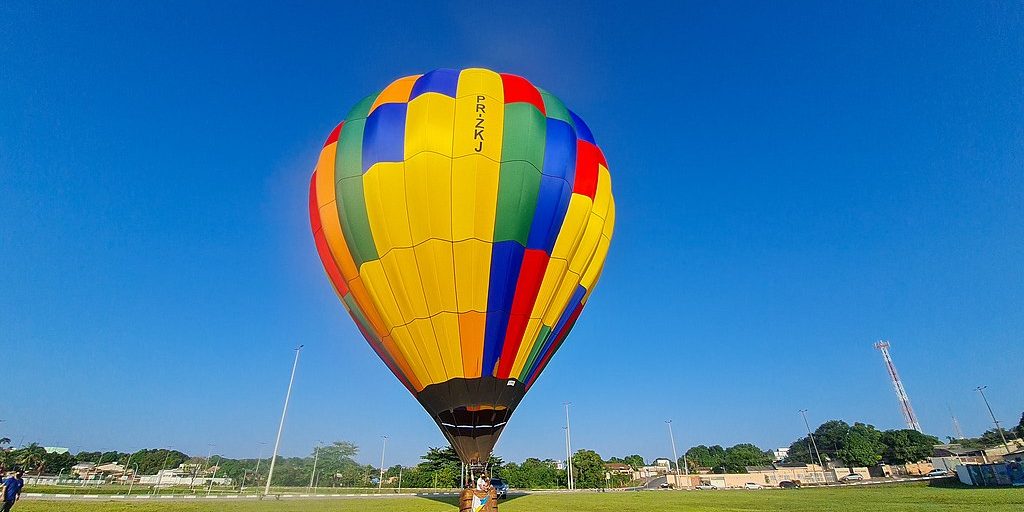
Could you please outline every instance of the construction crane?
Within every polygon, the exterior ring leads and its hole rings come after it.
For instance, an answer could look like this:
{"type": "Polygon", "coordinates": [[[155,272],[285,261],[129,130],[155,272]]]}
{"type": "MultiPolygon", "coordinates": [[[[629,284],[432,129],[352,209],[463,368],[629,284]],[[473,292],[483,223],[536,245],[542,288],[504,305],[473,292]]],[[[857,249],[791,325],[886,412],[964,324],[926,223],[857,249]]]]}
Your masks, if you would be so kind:
{"type": "Polygon", "coordinates": [[[911,406],[911,403],[891,357],[889,350],[890,345],[888,341],[882,340],[874,344],[875,348],[881,351],[885,363],[895,391],[902,410],[903,415],[908,428],[922,433],[922,429],[911,406]]]}

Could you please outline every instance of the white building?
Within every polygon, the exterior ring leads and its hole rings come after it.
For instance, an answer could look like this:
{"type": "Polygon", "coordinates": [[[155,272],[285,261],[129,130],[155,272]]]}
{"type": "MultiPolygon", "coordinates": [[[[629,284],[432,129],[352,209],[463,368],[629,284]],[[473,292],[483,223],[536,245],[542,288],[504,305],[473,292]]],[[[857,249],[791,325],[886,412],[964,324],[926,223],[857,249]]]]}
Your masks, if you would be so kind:
{"type": "Polygon", "coordinates": [[[780,447],[772,451],[775,462],[779,462],[784,460],[788,457],[790,449],[787,447],[780,447]]]}

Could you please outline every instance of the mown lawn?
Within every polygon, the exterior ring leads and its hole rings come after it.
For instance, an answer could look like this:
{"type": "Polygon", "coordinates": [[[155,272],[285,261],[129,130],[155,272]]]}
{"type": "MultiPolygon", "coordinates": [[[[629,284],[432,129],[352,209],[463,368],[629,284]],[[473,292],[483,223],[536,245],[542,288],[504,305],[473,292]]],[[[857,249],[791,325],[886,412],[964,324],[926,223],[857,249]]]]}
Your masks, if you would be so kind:
{"type": "MultiPolygon", "coordinates": [[[[887,485],[880,486],[821,489],[743,491],[663,491],[565,494],[538,494],[512,498],[500,504],[501,512],[553,511],[574,512],[643,512],[669,510],[693,512],[717,512],[776,511],[799,512],[888,512],[927,511],[995,512],[1024,510],[1024,488],[1004,489],[945,488],[920,485],[887,485]]],[[[420,497],[379,499],[368,498],[247,502],[240,501],[120,503],[112,502],[50,502],[26,499],[16,507],[17,512],[37,512],[59,510],[69,512],[259,512],[267,511],[306,512],[340,512],[372,510],[376,512],[451,512],[455,509],[453,500],[441,501],[420,497]]]]}

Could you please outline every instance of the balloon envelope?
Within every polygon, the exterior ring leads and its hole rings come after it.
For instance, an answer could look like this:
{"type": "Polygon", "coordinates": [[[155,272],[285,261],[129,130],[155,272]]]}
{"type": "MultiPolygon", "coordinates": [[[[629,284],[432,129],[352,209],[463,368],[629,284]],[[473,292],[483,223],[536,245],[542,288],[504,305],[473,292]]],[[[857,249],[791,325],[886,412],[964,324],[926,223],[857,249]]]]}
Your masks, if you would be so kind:
{"type": "Polygon", "coordinates": [[[433,418],[464,462],[485,462],[508,419],[574,325],[602,270],[614,226],[615,212],[607,163],[587,125],[557,98],[517,76],[480,69],[442,69],[400,79],[358,103],[328,137],[310,183],[310,216],[316,247],[334,289],[370,346],[433,418]]]}

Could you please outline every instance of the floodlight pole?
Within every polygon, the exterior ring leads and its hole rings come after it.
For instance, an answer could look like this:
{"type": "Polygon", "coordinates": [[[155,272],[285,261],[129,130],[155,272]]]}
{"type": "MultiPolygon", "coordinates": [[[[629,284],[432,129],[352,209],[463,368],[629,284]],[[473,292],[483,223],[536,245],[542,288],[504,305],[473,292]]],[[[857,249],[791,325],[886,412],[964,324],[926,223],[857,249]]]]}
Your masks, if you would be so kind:
{"type": "Polygon", "coordinates": [[[322,446],[322,441],[318,441],[318,444],[315,450],[314,462],[311,475],[309,487],[311,490],[314,484],[314,479],[316,472],[316,468],[318,460],[318,454],[321,444],[322,446]]]}
{"type": "Polygon", "coordinates": [[[568,477],[567,482],[569,490],[575,490],[575,483],[573,473],[571,442],[571,434],[569,414],[569,407],[572,402],[566,402],[564,403],[566,415],[566,431],[567,461],[567,473],[568,477]]]}
{"type": "Polygon", "coordinates": [[[672,419],[665,421],[668,425],[670,436],[670,440],[672,445],[673,455],[673,460],[675,467],[675,483],[679,486],[679,465],[676,444],[674,438],[673,430],[672,425],[672,419]]]}
{"type": "Polygon", "coordinates": [[[158,472],[158,476],[156,484],[154,487],[153,492],[154,495],[156,495],[162,481],[162,474],[171,454],[173,446],[167,448],[167,453],[165,459],[158,472]]]}
{"type": "Polygon", "coordinates": [[[295,349],[295,356],[292,369],[281,418],[279,424],[279,428],[277,432],[273,454],[270,463],[270,467],[267,480],[264,491],[264,496],[269,495],[273,472],[275,467],[276,459],[278,451],[291,393],[295,374],[301,351],[304,345],[300,345],[295,349]]]}
{"type": "Polygon", "coordinates": [[[138,470],[139,466],[137,462],[134,466],[135,468],[134,472],[132,474],[128,491],[128,496],[130,496],[133,488],[136,477],[138,477],[138,470]]]}
{"type": "MultiPolygon", "coordinates": [[[[206,496],[210,496],[215,479],[216,481],[216,476],[219,469],[219,465],[215,466],[214,472],[208,486],[207,492],[206,496]]],[[[220,463],[223,463],[223,457],[220,457],[220,463]]],[[[244,473],[243,476],[244,479],[244,473]]]]}
{"type": "Polygon", "coordinates": [[[981,386],[976,388],[976,389],[981,395],[987,408],[991,418],[1000,436],[1005,449],[1007,450],[1007,456],[1011,450],[1006,439],[999,421],[996,418],[984,392],[987,386],[981,386]]]}
{"type": "Polygon", "coordinates": [[[804,423],[808,433],[808,437],[810,438],[819,465],[819,469],[822,475],[822,479],[825,480],[824,475],[824,468],[821,457],[814,438],[810,430],[808,421],[806,415],[807,409],[803,409],[799,411],[803,418],[804,423]]]}
{"type": "MultiPolygon", "coordinates": [[[[257,488],[258,493],[258,487],[259,469],[261,464],[262,456],[262,452],[263,446],[267,443],[261,442],[259,444],[257,463],[254,474],[255,481],[255,485],[257,488]]],[[[244,484],[244,477],[243,479],[243,486],[244,484]]]]}
{"type": "Polygon", "coordinates": [[[380,473],[378,485],[378,495],[381,491],[382,487],[384,475],[384,469],[386,446],[388,435],[382,436],[383,442],[382,447],[381,460],[380,473]]]}

